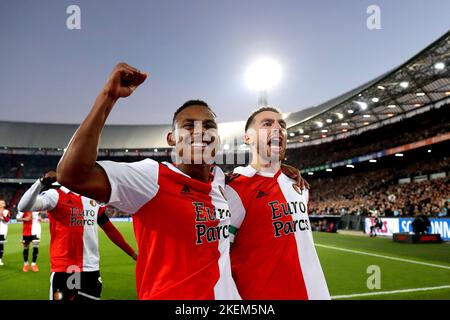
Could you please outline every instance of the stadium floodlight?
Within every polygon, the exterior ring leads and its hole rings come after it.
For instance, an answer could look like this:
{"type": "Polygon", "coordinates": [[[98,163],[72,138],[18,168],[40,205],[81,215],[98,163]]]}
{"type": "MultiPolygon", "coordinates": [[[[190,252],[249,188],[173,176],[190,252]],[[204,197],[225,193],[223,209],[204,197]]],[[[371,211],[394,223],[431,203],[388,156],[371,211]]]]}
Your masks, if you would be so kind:
{"type": "Polygon", "coordinates": [[[430,153],[431,153],[431,149],[428,149],[427,152],[430,153]]]}
{"type": "Polygon", "coordinates": [[[390,113],[386,115],[389,117],[391,117],[395,115],[391,113],[390,113]]]}
{"type": "Polygon", "coordinates": [[[308,175],[312,175],[311,176],[315,174],[312,172],[308,172],[308,175]]]}
{"type": "Polygon", "coordinates": [[[395,156],[398,157],[402,157],[405,156],[401,153],[396,153],[395,156]]]}
{"type": "Polygon", "coordinates": [[[378,97],[374,97],[373,99],[372,97],[372,102],[376,103],[379,102],[379,98],[378,97]]]}
{"type": "Polygon", "coordinates": [[[354,168],[355,166],[351,164],[347,164],[346,167],[350,168],[354,168]]]}
{"type": "Polygon", "coordinates": [[[368,114],[364,114],[363,117],[365,118],[369,118],[372,116],[368,114]]]}
{"type": "Polygon", "coordinates": [[[422,105],[420,103],[416,103],[415,105],[414,103],[414,107],[419,107],[422,105]]]}
{"type": "Polygon", "coordinates": [[[391,109],[396,108],[396,105],[395,104],[391,104],[391,105],[386,106],[391,109]]]}
{"type": "Polygon", "coordinates": [[[319,128],[323,127],[323,122],[319,121],[314,122],[316,123],[316,124],[319,128]]]}
{"type": "Polygon", "coordinates": [[[332,119],[326,119],[327,124],[328,123],[332,123],[332,119]]]}
{"type": "Polygon", "coordinates": [[[347,122],[343,122],[342,124],[341,122],[341,126],[348,126],[348,123],[347,122]]]}
{"type": "Polygon", "coordinates": [[[354,110],[350,109],[346,111],[350,114],[353,114],[354,112],[354,110]]]}
{"type": "Polygon", "coordinates": [[[339,119],[343,119],[344,115],[341,113],[336,113],[336,114],[338,118],[339,119]]]}
{"type": "Polygon", "coordinates": [[[304,132],[305,131],[301,128],[298,130],[300,134],[303,134],[304,132]]]}
{"type": "Polygon", "coordinates": [[[367,103],[359,101],[354,101],[354,103],[356,103],[361,109],[362,110],[366,110],[368,106],[367,107],[367,103]]]}
{"type": "Polygon", "coordinates": [[[341,130],[343,131],[341,132],[347,132],[349,130],[345,128],[341,130]]]}
{"type": "Polygon", "coordinates": [[[321,130],[322,133],[327,133],[329,131],[326,129],[321,130]]]}
{"type": "Polygon", "coordinates": [[[400,85],[401,87],[406,89],[407,88],[409,87],[409,82],[405,81],[401,82],[400,85]]]}
{"type": "Polygon", "coordinates": [[[443,62],[439,62],[435,64],[434,67],[435,69],[439,70],[443,70],[445,68],[445,64],[443,62]]]}
{"type": "Polygon", "coordinates": [[[157,150],[155,147],[154,152],[158,152],[158,148],[157,150]]]}
{"type": "Polygon", "coordinates": [[[425,93],[421,92],[416,93],[416,96],[421,97],[421,96],[425,96],[425,93]]]}
{"type": "Polygon", "coordinates": [[[370,159],[369,162],[371,163],[375,163],[378,161],[375,159],[370,159]]]}
{"type": "Polygon", "coordinates": [[[130,151],[127,149],[125,149],[125,152],[128,153],[130,151]]]}
{"type": "Polygon", "coordinates": [[[309,138],[311,136],[309,135],[303,135],[303,138],[309,138]]]}
{"type": "Polygon", "coordinates": [[[365,121],[367,122],[362,123],[365,125],[369,125],[369,122],[365,121]]]}
{"type": "Polygon", "coordinates": [[[280,64],[276,61],[270,58],[261,58],[250,65],[246,72],[245,77],[247,84],[250,89],[260,92],[259,103],[260,106],[268,105],[267,98],[267,91],[272,89],[279,83],[281,76],[281,68],[280,64]]]}
{"type": "Polygon", "coordinates": [[[385,87],[380,85],[377,87],[377,88],[381,90],[385,90],[385,87]]]}
{"type": "Polygon", "coordinates": [[[295,133],[291,132],[289,135],[289,136],[294,137],[295,135],[295,133]]]}
{"type": "Polygon", "coordinates": [[[334,171],[330,168],[327,168],[326,170],[327,172],[331,172],[334,171]]]}

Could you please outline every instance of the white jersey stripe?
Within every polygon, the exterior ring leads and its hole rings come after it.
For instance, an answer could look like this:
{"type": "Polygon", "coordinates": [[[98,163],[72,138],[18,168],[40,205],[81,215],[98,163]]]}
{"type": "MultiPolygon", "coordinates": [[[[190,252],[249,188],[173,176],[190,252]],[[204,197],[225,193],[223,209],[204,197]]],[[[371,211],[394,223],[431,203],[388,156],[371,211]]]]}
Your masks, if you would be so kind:
{"type": "MultiPolygon", "coordinates": [[[[218,280],[214,287],[214,291],[215,299],[218,300],[241,299],[234,281],[229,281],[232,279],[231,270],[231,265],[229,253],[230,247],[230,243],[229,239],[221,239],[218,243],[218,249],[220,253],[220,257],[218,262],[220,275],[218,280]]],[[[215,170],[214,180],[212,183],[212,189],[210,194],[212,205],[216,208],[226,206],[226,201],[224,197],[225,189],[225,176],[221,170],[215,170]]],[[[220,214],[216,211],[216,216],[220,221],[219,226],[228,227],[229,229],[230,217],[225,215],[220,219],[220,214]]]]}
{"type": "Polygon", "coordinates": [[[290,206],[290,202],[299,201],[303,202],[305,210],[302,213],[299,205],[295,211],[292,207],[293,212],[292,217],[293,220],[306,220],[310,230],[298,230],[294,233],[296,241],[299,260],[309,300],[329,300],[330,296],[325,279],[316,250],[315,249],[307,210],[308,198],[308,192],[306,189],[301,195],[295,191],[293,185],[295,182],[282,173],[277,180],[280,188],[286,201],[290,206]]]}
{"type": "Polygon", "coordinates": [[[97,221],[98,211],[100,207],[95,201],[85,197],[81,197],[84,213],[83,249],[83,271],[95,271],[99,270],[99,260],[98,237],[98,230],[97,221]],[[91,203],[91,200],[95,205],[94,207],[91,203]]]}

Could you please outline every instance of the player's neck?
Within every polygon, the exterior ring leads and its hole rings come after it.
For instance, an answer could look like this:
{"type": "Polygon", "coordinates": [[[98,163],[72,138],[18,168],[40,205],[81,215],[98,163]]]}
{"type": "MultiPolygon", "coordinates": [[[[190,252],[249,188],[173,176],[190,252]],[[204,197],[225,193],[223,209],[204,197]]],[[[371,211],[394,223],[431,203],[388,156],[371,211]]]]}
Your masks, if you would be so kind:
{"type": "Polygon", "coordinates": [[[256,170],[260,172],[272,173],[274,174],[280,170],[281,166],[281,161],[267,163],[267,161],[262,161],[258,156],[253,158],[252,162],[250,165],[256,170]]]}
{"type": "Polygon", "coordinates": [[[188,175],[192,178],[203,182],[208,182],[210,177],[211,164],[201,164],[197,165],[191,164],[176,164],[176,166],[179,170],[188,175]]]}

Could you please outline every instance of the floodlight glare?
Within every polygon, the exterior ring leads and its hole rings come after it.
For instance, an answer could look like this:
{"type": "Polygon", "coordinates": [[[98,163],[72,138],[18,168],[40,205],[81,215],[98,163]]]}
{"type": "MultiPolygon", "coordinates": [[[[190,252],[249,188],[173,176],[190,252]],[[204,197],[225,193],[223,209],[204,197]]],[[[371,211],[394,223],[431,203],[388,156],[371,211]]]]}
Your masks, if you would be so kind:
{"type": "Polygon", "coordinates": [[[272,59],[268,58],[263,58],[256,61],[247,69],[245,76],[246,81],[248,85],[252,90],[261,91],[269,90],[276,86],[279,82],[281,77],[281,67],[279,63],[272,59]]]}

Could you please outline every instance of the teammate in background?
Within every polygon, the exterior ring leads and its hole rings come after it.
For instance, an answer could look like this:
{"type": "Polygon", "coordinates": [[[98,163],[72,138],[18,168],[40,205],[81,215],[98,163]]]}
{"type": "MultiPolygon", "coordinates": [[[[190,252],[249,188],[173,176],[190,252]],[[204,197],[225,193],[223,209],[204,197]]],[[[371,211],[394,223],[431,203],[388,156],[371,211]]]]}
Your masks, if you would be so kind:
{"type": "Polygon", "coordinates": [[[98,230],[97,226],[101,227],[110,240],[136,261],[137,256],[133,248],[128,244],[119,231],[110,221],[105,212],[105,207],[100,205],[93,200],[73,192],[64,187],[55,189],[50,187],[56,180],[56,171],[49,171],[43,177],[39,179],[25,192],[18,205],[19,211],[40,211],[47,210],[50,223],[50,258],[51,266],[50,289],[50,300],[85,300],[89,299],[96,300],[100,299],[102,288],[99,265],[98,230]]]}
{"type": "Polygon", "coordinates": [[[231,276],[229,256],[229,230],[230,212],[223,192],[226,178],[220,168],[212,165],[211,159],[205,159],[203,151],[208,150],[213,158],[219,144],[215,115],[207,104],[201,101],[188,101],[175,112],[172,123],[172,130],[167,137],[168,144],[175,147],[178,159],[173,163],[159,163],[151,159],[130,163],[122,163],[110,161],[96,161],[100,135],[109,114],[119,98],[129,96],[146,79],[147,75],[124,63],[116,66],[104,88],[97,98],[91,111],[73,136],[57,168],[58,182],[75,191],[134,215],[133,222],[139,253],[136,270],[136,286],[139,299],[241,299],[231,276]]]}
{"type": "Polygon", "coordinates": [[[24,261],[23,272],[28,272],[29,268],[28,257],[29,259],[29,246],[31,242],[33,244],[32,261],[31,268],[33,272],[38,272],[37,260],[39,251],[39,246],[41,235],[41,229],[40,220],[41,222],[40,212],[36,211],[32,211],[22,212],[19,211],[16,217],[17,221],[22,221],[23,223],[22,244],[23,242],[23,255],[24,261]]]}
{"type": "Polygon", "coordinates": [[[274,108],[266,107],[257,110],[248,119],[245,128],[245,143],[251,147],[251,164],[245,167],[236,167],[229,181],[225,191],[232,214],[230,232],[232,245],[230,250],[233,276],[242,298],[256,300],[267,299],[295,299],[328,300],[330,297],[325,278],[314,245],[308,213],[309,207],[309,191],[298,187],[297,183],[281,171],[281,162],[285,157],[287,137],[286,123],[282,118],[281,112],[274,108]]]}
{"type": "Polygon", "coordinates": [[[4,264],[2,260],[4,252],[4,244],[6,241],[8,230],[8,225],[10,218],[10,211],[6,209],[6,204],[4,200],[0,200],[0,266],[3,266],[4,264]]]}

